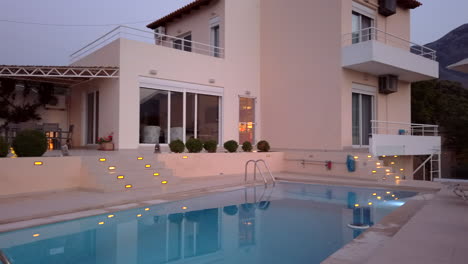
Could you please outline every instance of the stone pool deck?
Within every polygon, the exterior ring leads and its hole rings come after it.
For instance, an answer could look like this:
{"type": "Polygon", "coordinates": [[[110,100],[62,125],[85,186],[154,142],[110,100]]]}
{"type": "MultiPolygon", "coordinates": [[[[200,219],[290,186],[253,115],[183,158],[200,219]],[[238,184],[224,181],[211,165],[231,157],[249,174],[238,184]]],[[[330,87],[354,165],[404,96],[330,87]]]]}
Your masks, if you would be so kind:
{"type": "MultiPolygon", "coordinates": [[[[331,264],[360,263],[413,263],[468,263],[468,243],[466,239],[468,232],[468,203],[453,194],[447,185],[432,182],[402,181],[397,183],[369,181],[342,177],[316,176],[287,173],[276,173],[276,177],[284,181],[301,182],[330,185],[341,185],[412,190],[420,190],[423,194],[419,198],[402,206],[399,214],[393,214],[381,225],[388,225],[383,237],[372,237],[373,232],[367,232],[334,254],[323,263],[331,264]],[[369,249],[360,251],[363,246],[369,249]]],[[[175,186],[169,186],[163,192],[150,189],[139,189],[127,191],[106,193],[83,190],[67,190],[4,198],[0,198],[0,232],[67,220],[152,204],[185,199],[210,193],[236,189],[244,186],[243,175],[225,175],[221,177],[207,177],[188,179],[175,186]]],[[[373,227],[378,230],[380,224],[373,227]]]]}

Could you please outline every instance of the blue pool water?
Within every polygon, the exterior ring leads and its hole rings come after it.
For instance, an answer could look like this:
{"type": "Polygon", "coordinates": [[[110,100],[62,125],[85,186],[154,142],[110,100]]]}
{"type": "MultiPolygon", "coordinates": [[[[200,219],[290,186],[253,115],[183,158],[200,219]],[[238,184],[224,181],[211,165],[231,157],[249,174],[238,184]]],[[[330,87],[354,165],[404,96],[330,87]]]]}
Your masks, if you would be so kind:
{"type": "Polygon", "coordinates": [[[378,222],[386,215],[404,203],[406,199],[417,194],[413,192],[388,190],[281,183],[274,188],[264,189],[259,187],[236,190],[187,200],[160,204],[152,206],[113,213],[114,217],[109,218],[109,214],[90,217],[47,225],[0,234],[0,248],[14,264],[75,264],[111,264],[202,263],[319,263],[359,235],[363,231],[349,228],[347,224],[372,225],[378,222]]]}

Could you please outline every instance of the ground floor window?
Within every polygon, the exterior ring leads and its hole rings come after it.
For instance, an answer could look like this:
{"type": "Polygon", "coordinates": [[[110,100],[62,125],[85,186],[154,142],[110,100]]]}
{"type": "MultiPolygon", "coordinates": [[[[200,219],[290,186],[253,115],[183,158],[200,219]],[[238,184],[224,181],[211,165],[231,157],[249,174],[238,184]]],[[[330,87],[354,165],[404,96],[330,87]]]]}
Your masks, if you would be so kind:
{"type": "Polygon", "coordinates": [[[165,144],[177,139],[184,141],[190,138],[198,138],[204,141],[209,140],[214,140],[219,142],[220,136],[220,111],[221,97],[218,96],[194,93],[183,91],[172,91],[148,88],[140,88],[140,143],[147,144],[154,144],[158,143],[165,144]]]}
{"type": "Polygon", "coordinates": [[[239,143],[243,144],[242,143],[247,141],[253,144],[255,143],[255,98],[241,97],[239,99],[239,143]]]}
{"type": "Polygon", "coordinates": [[[369,138],[371,134],[371,121],[374,115],[374,96],[366,94],[358,93],[352,93],[352,137],[353,145],[358,146],[369,146],[369,138]]]}

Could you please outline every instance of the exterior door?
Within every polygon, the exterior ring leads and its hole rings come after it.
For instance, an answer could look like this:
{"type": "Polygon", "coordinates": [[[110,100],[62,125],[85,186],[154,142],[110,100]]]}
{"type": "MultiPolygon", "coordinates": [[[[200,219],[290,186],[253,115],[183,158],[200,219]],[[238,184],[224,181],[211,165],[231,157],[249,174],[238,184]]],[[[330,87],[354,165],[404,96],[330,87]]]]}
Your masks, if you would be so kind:
{"type": "Polygon", "coordinates": [[[87,94],[86,103],[86,144],[96,144],[98,135],[99,111],[99,91],[95,91],[87,94]]]}
{"type": "Polygon", "coordinates": [[[374,96],[366,94],[356,93],[352,93],[352,137],[353,145],[360,147],[369,145],[369,138],[372,132],[371,125],[371,121],[374,116],[374,96]]]}
{"type": "Polygon", "coordinates": [[[255,120],[255,98],[244,97],[240,97],[239,100],[239,143],[241,144],[247,141],[255,145],[255,125],[256,127],[255,120]]]}

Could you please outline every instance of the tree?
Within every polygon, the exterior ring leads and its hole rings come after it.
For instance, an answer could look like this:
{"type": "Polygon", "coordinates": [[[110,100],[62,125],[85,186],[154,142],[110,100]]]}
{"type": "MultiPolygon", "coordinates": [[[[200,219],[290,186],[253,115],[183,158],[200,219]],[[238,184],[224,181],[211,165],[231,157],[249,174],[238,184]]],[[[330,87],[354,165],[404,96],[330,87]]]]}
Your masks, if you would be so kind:
{"type": "Polygon", "coordinates": [[[457,162],[460,164],[468,164],[468,90],[464,89],[460,83],[448,81],[434,80],[415,83],[412,86],[412,121],[416,123],[435,124],[439,125],[441,133],[443,137],[443,147],[454,150],[457,156],[457,162]]]}
{"type": "Polygon", "coordinates": [[[7,126],[10,123],[18,123],[41,119],[37,112],[39,108],[44,106],[58,99],[53,94],[53,84],[45,83],[41,83],[37,84],[25,81],[21,82],[22,86],[20,86],[18,81],[11,79],[0,79],[0,118],[5,120],[3,126],[7,126]]]}

